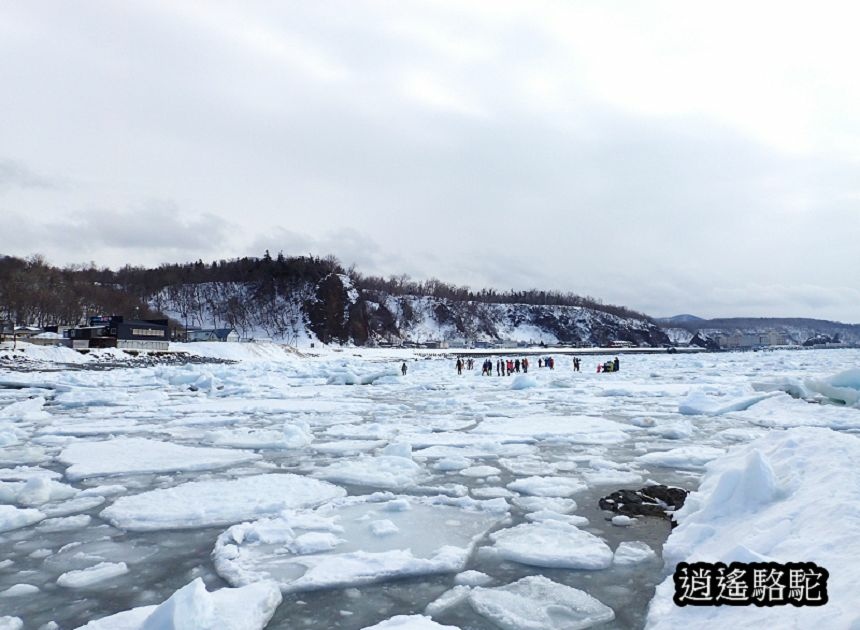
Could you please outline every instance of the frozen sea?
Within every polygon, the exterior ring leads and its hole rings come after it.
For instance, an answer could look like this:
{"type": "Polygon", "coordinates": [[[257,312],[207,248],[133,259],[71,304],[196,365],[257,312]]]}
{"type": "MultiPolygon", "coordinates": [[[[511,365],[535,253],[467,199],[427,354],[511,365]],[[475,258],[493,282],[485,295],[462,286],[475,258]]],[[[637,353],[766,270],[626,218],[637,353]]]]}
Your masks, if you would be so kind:
{"type": "Polygon", "coordinates": [[[860,350],[827,350],[742,353],[622,355],[620,373],[596,374],[596,365],[611,356],[582,356],[582,372],[573,372],[570,356],[555,355],[555,369],[539,368],[534,356],[528,374],[482,377],[479,363],[459,376],[448,356],[419,357],[409,352],[352,349],[309,356],[242,344],[198,344],[191,350],[232,363],[116,367],[63,352],[34,349],[25,364],[0,368],[0,628],[179,628],[469,628],[668,628],[746,625],[852,627],[860,618],[852,588],[860,578],[850,559],[860,557],[860,484],[853,457],[860,454],[860,350]],[[679,560],[815,561],[831,571],[831,601],[826,610],[786,608],[679,609],[671,603],[671,571],[679,560]],[[621,488],[635,489],[654,482],[694,490],[671,537],[668,521],[656,518],[614,519],[596,505],[599,498],[621,488]]]}

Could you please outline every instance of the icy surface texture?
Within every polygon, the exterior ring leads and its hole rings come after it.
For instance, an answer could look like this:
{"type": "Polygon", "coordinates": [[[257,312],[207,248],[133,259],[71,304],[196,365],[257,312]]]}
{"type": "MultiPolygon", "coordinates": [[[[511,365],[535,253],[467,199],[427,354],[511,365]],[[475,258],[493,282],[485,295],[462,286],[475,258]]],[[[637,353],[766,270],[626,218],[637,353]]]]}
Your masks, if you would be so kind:
{"type": "Polygon", "coordinates": [[[494,588],[477,587],[469,595],[470,602],[476,611],[504,630],[575,630],[587,628],[614,619],[614,611],[583,591],[557,583],[543,576],[529,576],[508,585],[494,588]]]}
{"type": "Polygon", "coordinates": [[[244,520],[277,513],[284,509],[317,505],[329,499],[345,495],[343,489],[325,482],[291,474],[270,474],[244,477],[232,480],[219,480],[190,482],[171,488],[155,490],[135,495],[121,497],[101,513],[102,518],[123,529],[143,531],[147,530],[192,528],[231,524],[244,520]]]}
{"type": "Polygon", "coordinates": [[[674,586],[670,576],[659,586],[648,615],[648,628],[658,629],[684,627],[719,628],[769,623],[782,627],[848,628],[860,622],[855,588],[860,580],[860,566],[853,559],[860,557],[860,539],[857,534],[860,517],[860,470],[853,463],[860,459],[860,438],[826,429],[797,428],[782,432],[774,432],[711,463],[698,491],[690,494],[683,508],[675,514],[679,524],[662,550],[669,571],[680,561],[731,562],[813,562],[831,571],[828,586],[830,600],[825,607],[677,607],[672,601],[674,586]]]}
{"type": "Polygon", "coordinates": [[[345,498],[311,511],[287,511],[279,519],[268,519],[233,526],[219,537],[213,555],[218,573],[233,585],[247,584],[262,579],[274,579],[285,592],[352,586],[401,577],[439,573],[453,573],[462,570],[476,542],[507,515],[507,505],[504,500],[478,501],[467,499],[400,497],[384,494],[345,498]]]}

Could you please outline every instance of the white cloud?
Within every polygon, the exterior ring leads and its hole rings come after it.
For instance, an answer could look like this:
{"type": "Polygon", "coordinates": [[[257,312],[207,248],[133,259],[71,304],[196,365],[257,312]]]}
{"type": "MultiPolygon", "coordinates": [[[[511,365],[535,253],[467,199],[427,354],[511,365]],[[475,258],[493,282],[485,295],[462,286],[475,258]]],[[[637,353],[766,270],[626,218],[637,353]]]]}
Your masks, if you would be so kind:
{"type": "Polygon", "coordinates": [[[860,321],[846,287],[860,286],[853,236],[860,230],[860,186],[856,177],[860,135],[860,84],[851,80],[860,45],[852,32],[855,7],[825,2],[813,10],[796,4],[587,3],[450,2],[148,3],[141,5],[54,5],[49,13],[35,3],[0,6],[0,80],[16,89],[0,90],[4,162],[0,164],[0,214],[30,218],[31,238],[17,238],[8,253],[46,252],[57,263],[91,259],[110,265],[230,257],[296,247],[296,253],[332,254],[368,273],[436,277],[459,284],[505,288],[544,287],[586,293],[659,315],[805,314],[860,321]],[[136,213],[153,216],[170,229],[155,232],[136,222],[136,213]],[[63,186],[22,186],[36,174],[46,174],[63,186]],[[51,230],[90,235],[85,241],[50,239],[51,230]],[[152,206],[151,199],[170,199],[171,208],[152,206]]]}

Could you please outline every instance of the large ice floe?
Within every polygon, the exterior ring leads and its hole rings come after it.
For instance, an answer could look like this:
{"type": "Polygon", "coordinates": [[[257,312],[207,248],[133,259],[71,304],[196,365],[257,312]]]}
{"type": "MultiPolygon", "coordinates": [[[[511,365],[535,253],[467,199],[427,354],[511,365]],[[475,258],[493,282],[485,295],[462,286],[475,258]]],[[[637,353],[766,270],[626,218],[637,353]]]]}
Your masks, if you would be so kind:
{"type": "Polygon", "coordinates": [[[366,584],[395,578],[440,573],[457,573],[463,569],[476,543],[493,527],[505,519],[508,513],[508,503],[502,499],[480,501],[464,498],[395,496],[387,493],[338,499],[313,510],[286,510],[280,517],[235,525],[219,536],[213,554],[217,572],[233,585],[245,585],[261,579],[275,580],[284,592],[301,591],[366,584]]]}
{"type": "Polygon", "coordinates": [[[150,530],[195,528],[230,524],[264,515],[274,515],[285,509],[313,506],[346,494],[342,488],[325,482],[297,475],[275,473],[242,477],[235,479],[193,481],[173,487],[121,497],[101,513],[101,517],[122,529],[142,531],[150,530]]]}
{"type": "Polygon", "coordinates": [[[211,592],[207,591],[202,580],[198,578],[176,592],[162,604],[140,607],[86,623],[80,630],[260,630],[266,626],[283,598],[274,583],[262,581],[237,589],[226,588],[211,592]]]}
{"type": "Polygon", "coordinates": [[[860,536],[860,469],[854,464],[860,460],[860,437],[818,428],[797,428],[769,434],[748,445],[735,448],[730,454],[709,464],[699,491],[692,493],[674,518],[679,522],[662,550],[668,572],[679,562],[813,562],[829,571],[829,602],[823,607],[692,606],[678,607],[673,603],[674,585],[671,575],[659,585],[648,614],[648,629],[753,627],[818,628],[860,628],[860,613],[856,591],[860,578],[860,536]]]}
{"type": "Polygon", "coordinates": [[[229,449],[194,447],[141,438],[118,438],[111,440],[92,442],[76,442],[64,449],[59,457],[59,461],[71,465],[66,470],[66,477],[74,480],[97,476],[184,471],[194,471],[229,467],[236,464],[260,459],[258,454],[229,449]]]}
{"type": "Polygon", "coordinates": [[[459,591],[454,594],[455,599],[466,600],[477,613],[503,630],[574,630],[587,628],[613,620],[616,616],[613,610],[582,590],[561,584],[542,576],[529,576],[507,585],[492,588],[480,587],[458,587],[459,591]]]}
{"type": "Polygon", "coordinates": [[[515,527],[492,533],[490,537],[495,545],[487,549],[504,559],[535,566],[551,568],[582,569],[605,569],[612,563],[613,553],[607,544],[596,536],[558,518],[561,514],[548,519],[519,525],[515,527]]]}

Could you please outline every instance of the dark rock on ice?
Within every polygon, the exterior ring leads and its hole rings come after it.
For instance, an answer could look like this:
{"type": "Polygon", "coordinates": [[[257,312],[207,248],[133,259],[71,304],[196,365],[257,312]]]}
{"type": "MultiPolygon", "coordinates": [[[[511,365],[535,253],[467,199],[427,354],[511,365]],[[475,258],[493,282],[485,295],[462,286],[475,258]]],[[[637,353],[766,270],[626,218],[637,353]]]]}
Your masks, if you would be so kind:
{"type": "Polygon", "coordinates": [[[599,500],[599,508],[628,516],[655,516],[671,519],[671,513],[683,506],[688,492],[681,488],[658,485],[650,485],[637,490],[621,489],[599,500]]]}

